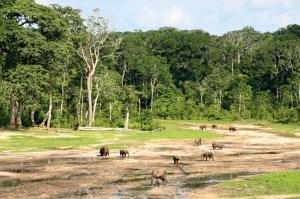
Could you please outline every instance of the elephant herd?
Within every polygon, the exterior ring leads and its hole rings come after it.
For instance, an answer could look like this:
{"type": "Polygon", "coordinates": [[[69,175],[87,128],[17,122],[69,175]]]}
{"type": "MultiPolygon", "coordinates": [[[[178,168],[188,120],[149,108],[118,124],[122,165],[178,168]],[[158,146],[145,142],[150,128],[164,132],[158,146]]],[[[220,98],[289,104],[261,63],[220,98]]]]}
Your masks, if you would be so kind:
{"type": "MultiPolygon", "coordinates": [[[[201,126],[200,124],[199,129],[201,129],[202,131],[208,128],[208,125],[204,124],[202,125],[201,126]]],[[[228,129],[228,130],[233,132],[238,130],[235,128],[237,127],[234,127],[230,126],[228,129]]],[[[214,124],[212,125],[211,126],[212,129],[217,129],[218,127],[218,126],[214,124]]]]}
{"type": "MultiPolygon", "coordinates": [[[[153,170],[151,174],[151,185],[153,185],[153,181],[155,180],[155,185],[159,185],[159,180],[163,181],[163,185],[166,185],[167,181],[167,171],[164,169],[160,168],[160,169],[153,170]]],[[[209,151],[205,151],[201,155],[202,160],[207,160],[205,161],[212,159],[214,162],[214,156],[213,152],[209,151]]],[[[109,148],[106,144],[106,146],[102,146],[100,149],[100,156],[109,156],[109,148]]],[[[213,142],[212,145],[212,149],[214,150],[219,149],[217,150],[222,150],[224,146],[223,144],[215,142],[213,142]]],[[[129,151],[125,149],[121,149],[120,152],[120,158],[123,158],[127,156],[129,157],[129,151]]],[[[174,164],[179,164],[179,162],[182,163],[182,158],[179,156],[175,155],[172,157],[173,159],[174,164]]],[[[194,146],[198,146],[202,145],[202,140],[203,139],[199,138],[194,140],[194,146]]],[[[203,130],[207,128],[207,125],[201,125],[200,124],[199,129],[203,130]]],[[[228,131],[235,131],[238,130],[234,127],[229,127],[228,131]]],[[[214,124],[210,127],[213,129],[217,129],[217,125],[214,124]]]]}

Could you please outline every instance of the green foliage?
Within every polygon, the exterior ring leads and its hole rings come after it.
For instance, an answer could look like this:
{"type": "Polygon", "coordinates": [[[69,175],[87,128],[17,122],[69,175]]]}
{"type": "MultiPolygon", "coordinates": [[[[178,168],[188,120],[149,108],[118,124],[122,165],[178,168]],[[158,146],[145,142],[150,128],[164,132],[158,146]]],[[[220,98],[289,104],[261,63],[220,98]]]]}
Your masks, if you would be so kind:
{"type": "Polygon", "coordinates": [[[139,123],[139,113],[150,108],[154,114],[146,118],[147,124],[142,124],[143,129],[156,129],[153,118],[172,119],[188,119],[233,120],[254,119],[285,122],[298,122],[300,113],[299,109],[300,101],[300,25],[293,24],[272,33],[260,33],[249,27],[229,32],[221,36],[215,36],[200,30],[183,31],[172,28],[163,28],[153,31],[109,32],[107,22],[95,9],[95,15],[85,20],[81,17],[80,10],[58,5],[46,6],[38,4],[33,0],[1,0],[0,8],[0,125],[4,126],[8,125],[12,109],[9,105],[11,100],[16,100],[24,106],[22,121],[26,126],[31,122],[30,111],[34,110],[36,122],[41,122],[49,107],[49,95],[53,98],[52,127],[71,127],[80,120],[82,126],[86,124],[85,114],[87,110],[87,90],[91,90],[92,104],[97,100],[94,126],[108,126],[117,127],[124,126],[125,113],[130,113],[130,118],[139,123]],[[94,76],[89,80],[93,85],[87,89],[87,73],[94,76]],[[90,68],[91,63],[98,63],[94,69],[90,68]],[[78,54],[82,57],[90,53],[94,54],[81,59],[78,54]],[[90,45],[97,40],[95,46],[90,45]]]}
{"type": "Polygon", "coordinates": [[[140,125],[140,129],[143,131],[152,131],[158,129],[160,126],[158,122],[154,120],[154,113],[149,110],[143,110],[141,114],[139,120],[140,125]]]}

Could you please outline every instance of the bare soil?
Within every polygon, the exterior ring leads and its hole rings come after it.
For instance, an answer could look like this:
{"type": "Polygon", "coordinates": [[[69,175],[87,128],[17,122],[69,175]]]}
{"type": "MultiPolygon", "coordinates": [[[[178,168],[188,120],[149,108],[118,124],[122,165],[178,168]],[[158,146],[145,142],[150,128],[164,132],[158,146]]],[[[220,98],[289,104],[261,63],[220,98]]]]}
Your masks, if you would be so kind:
{"type": "MultiPolygon", "coordinates": [[[[130,157],[120,159],[118,150],[111,150],[110,157],[97,157],[99,152],[91,148],[23,153],[6,153],[0,155],[0,198],[45,198],[49,199],[64,198],[224,198],[228,197],[215,185],[225,180],[248,177],[257,174],[277,171],[300,170],[300,137],[282,137],[278,135],[265,132],[265,130],[255,126],[237,126],[237,131],[229,133],[227,126],[223,126],[219,129],[209,130],[226,135],[222,138],[203,140],[202,146],[193,146],[193,140],[185,140],[177,141],[171,140],[144,142],[134,142],[129,149],[130,157]],[[150,175],[153,169],[164,168],[168,173],[168,181],[166,186],[150,186],[150,175]],[[212,151],[211,145],[213,141],[224,143],[224,149],[213,151],[215,160],[202,160],[200,156],[204,151],[212,151]],[[181,164],[173,165],[172,155],[180,155],[184,159],[181,164]]],[[[262,198],[291,198],[291,196],[267,196],[262,198]]],[[[185,128],[198,128],[194,125],[185,128]]]]}

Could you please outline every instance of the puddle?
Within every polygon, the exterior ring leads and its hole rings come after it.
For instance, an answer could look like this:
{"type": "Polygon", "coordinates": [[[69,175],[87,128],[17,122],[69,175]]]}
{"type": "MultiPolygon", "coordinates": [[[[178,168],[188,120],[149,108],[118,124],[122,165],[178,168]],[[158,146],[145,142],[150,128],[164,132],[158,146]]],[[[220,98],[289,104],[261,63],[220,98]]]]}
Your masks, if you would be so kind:
{"type": "Polygon", "coordinates": [[[249,172],[240,172],[236,173],[226,173],[213,175],[200,177],[196,177],[188,178],[184,184],[183,187],[186,188],[204,188],[208,186],[217,184],[227,180],[231,180],[236,178],[238,177],[254,175],[258,174],[259,173],[249,172]]]}
{"type": "Polygon", "coordinates": [[[182,149],[180,148],[166,147],[158,147],[160,148],[155,148],[154,151],[182,151],[182,149]]]}
{"type": "Polygon", "coordinates": [[[116,184],[122,183],[126,183],[137,182],[142,181],[148,179],[145,177],[141,178],[136,178],[122,179],[118,179],[112,182],[113,184],[118,183],[116,184]]]}
{"type": "Polygon", "coordinates": [[[282,152],[276,151],[268,151],[266,152],[243,152],[231,154],[225,155],[223,156],[235,156],[250,155],[260,155],[267,154],[272,155],[279,154],[282,152]]]}
{"type": "Polygon", "coordinates": [[[130,189],[128,190],[128,194],[135,197],[136,198],[145,198],[145,195],[144,194],[151,189],[153,188],[149,185],[151,184],[144,184],[130,189]]]}
{"type": "Polygon", "coordinates": [[[63,176],[60,177],[56,176],[45,178],[32,179],[24,180],[18,179],[8,180],[0,181],[0,188],[9,187],[15,187],[21,185],[32,183],[47,182],[53,182],[56,180],[69,180],[73,178],[79,177],[92,176],[97,174],[95,173],[77,173],[75,174],[74,174],[63,176]]]}

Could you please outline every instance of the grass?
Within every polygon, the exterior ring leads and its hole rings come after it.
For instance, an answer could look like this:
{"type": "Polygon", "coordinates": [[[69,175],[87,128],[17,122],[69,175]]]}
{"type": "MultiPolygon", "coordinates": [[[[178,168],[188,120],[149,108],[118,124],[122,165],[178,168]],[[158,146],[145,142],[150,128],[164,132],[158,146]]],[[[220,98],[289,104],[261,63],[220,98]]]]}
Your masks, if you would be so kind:
{"type": "Polygon", "coordinates": [[[279,123],[267,123],[261,126],[264,127],[270,128],[272,129],[271,132],[286,136],[294,136],[296,132],[297,133],[300,133],[300,124],[298,123],[291,123],[287,124],[279,123]]]}
{"type": "Polygon", "coordinates": [[[111,148],[126,148],[131,141],[165,140],[167,139],[178,140],[185,140],[199,138],[205,138],[205,139],[222,137],[221,135],[212,132],[195,130],[185,128],[185,126],[204,123],[202,124],[255,124],[264,127],[272,128],[269,132],[278,133],[285,136],[294,136],[294,134],[300,132],[300,124],[285,124],[277,123],[273,124],[268,122],[252,120],[232,122],[223,120],[217,121],[197,120],[199,121],[191,120],[163,120],[165,121],[160,121],[166,129],[161,131],[153,132],[142,132],[136,131],[120,132],[104,131],[106,132],[84,131],[75,131],[68,129],[55,129],[47,130],[38,128],[9,131],[0,131],[0,152],[9,151],[7,152],[32,151],[54,149],[77,148],[81,146],[90,146],[97,145],[97,147],[101,144],[110,143],[111,148]]]}
{"type": "Polygon", "coordinates": [[[211,124],[230,125],[238,124],[243,125],[256,125],[264,128],[268,128],[266,131],[284,136],[293,137],[296,133],[300,133],[300,123],[286,123],[274,122],[259,120],[250,119],[248,120],[240,120],[236,121],[226,120],[179,120],[171,120],[163,121],[163,123],[178,125],[183,124],[192,124],[190,125],[197,124],[211,124]]]}
{"type": "Polygon", "coordinates": [[[67,137],[47,138],[43,138],[31,136],[23,136],[20,135],[16,136],[10,136],[9,139],[0,141],[0,151],[31,151],[47,149],[53,149],[72,148],[90,144],[97,144],[101,141],[99,139],[95,139],[88,137],[67,137]]]}
{"type": "Polygon", "coordinates": [[[300,194],[300,171],[293,171],[291,172],[286,172],[274,173],[259,175],[250,178],[245,180],[239,181],[226,181],[219,185],[229,196],[236,197],[258,196],[267,195],[295,195],[300,194]]]}
{"type": "Polygon", "coordinates": [[[162,123],[166,130],[155,132],[142,132],[136,131],[118,132],[106,131],[102,132],[88,131],[75,131],[68,129],[55,129],[47,130],[38,128],[13,131],[0,131],[0,152],[10,152],[31,151],[35,151],[52,149],[56,149],[77,148],[83,146],[95,146],[99,147],[100,144],[110,143],[109,145],[111,149],[126,148],[129,146],[131,141],[142,141],[164,139],[184,139],[207,138],[214,138],[221,137],[221,135],[210,132],[186,129],[179,126],[185,123],[181,122],[171,122],[167,121],[162,123]]]}
{"type": "Polygon", "coordinates": [[[163,125],[166,129],[162,131],[152,132],[140,132],[128,134],[124,138],[128,140],[139,141],[145,141],[150,140],[165,139],[182,140],[186,139],[205,138],[215,138],[222,137],[222,135],[211,132],[203,131],[188,129],[181,127],[182,126],[187,124],[189,124],[184,122],[186,121],[162,121],[163,125]]]}

